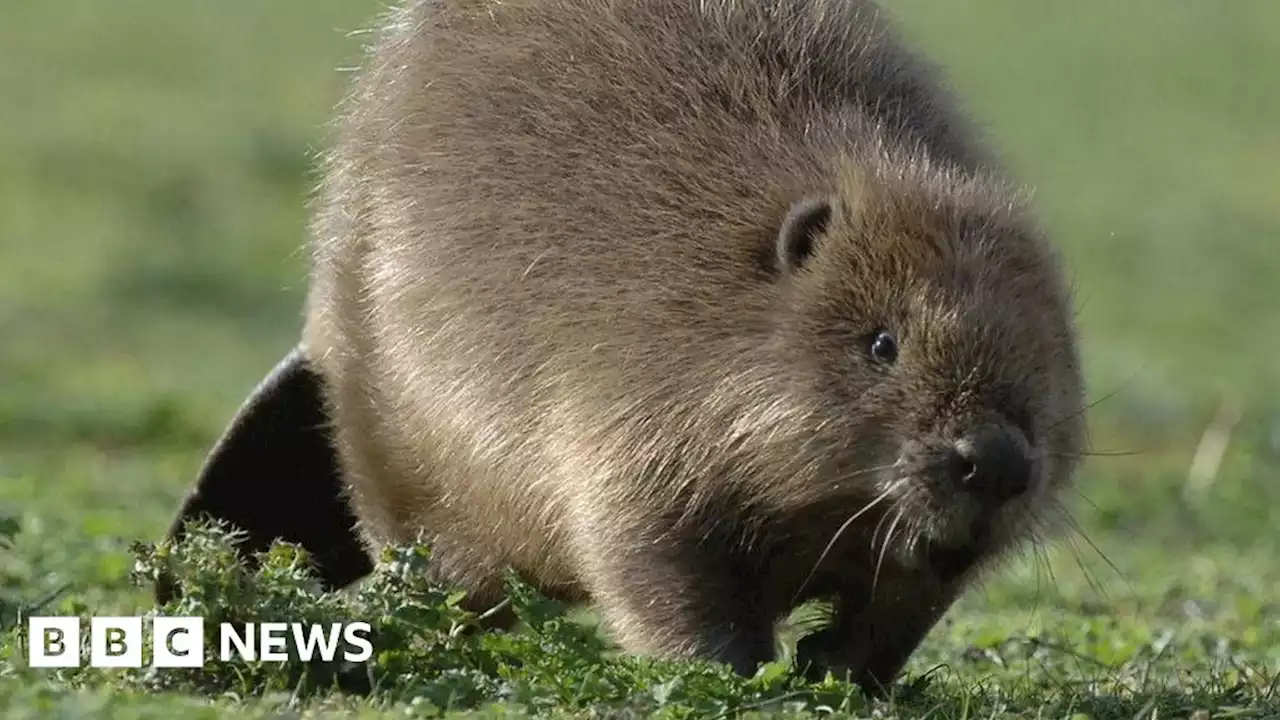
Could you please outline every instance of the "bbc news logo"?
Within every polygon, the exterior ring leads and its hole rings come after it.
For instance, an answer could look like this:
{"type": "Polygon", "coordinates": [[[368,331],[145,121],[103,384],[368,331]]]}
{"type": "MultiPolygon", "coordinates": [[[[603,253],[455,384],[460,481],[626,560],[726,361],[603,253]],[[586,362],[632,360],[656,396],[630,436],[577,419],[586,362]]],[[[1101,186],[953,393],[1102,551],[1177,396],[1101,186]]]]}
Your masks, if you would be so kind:
{"type": "MultiPolygon", "coordinates": [[[[245,661],[286,662],[291,658],[291,650],[299,660],[332,662],[338,658],[355,663],[367,661],[373,654],[370,624],[363,622],[319,624],[266,622],[240,624],[222,623],[217,626],[217,660],[228,663],[238,658],[245,661]]],[[[89,666],[103,668],[142,668],[145,637],[142,616],[128,617],[92,617],[89,626],[89,666]]],[[[202,617],[154,617],[151,623],[151,668],[201,668],[206,662],[205,624],[202,617]]],[[[29,617],[27,638],[29,666],[35,668],[59,668],[80,667],[83,659],[82,630],[80,617],[29,617]]]]}

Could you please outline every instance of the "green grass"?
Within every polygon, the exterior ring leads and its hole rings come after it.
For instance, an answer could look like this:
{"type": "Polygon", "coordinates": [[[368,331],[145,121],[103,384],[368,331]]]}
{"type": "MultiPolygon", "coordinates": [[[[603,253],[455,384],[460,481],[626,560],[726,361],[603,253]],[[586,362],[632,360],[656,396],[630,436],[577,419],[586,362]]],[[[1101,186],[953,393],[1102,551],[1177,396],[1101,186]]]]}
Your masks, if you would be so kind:
{"type": "MultiPolygon", "coordinates": [[[[1080,300],[1095,449],[1139,454],[1091,459],[1071,505],[1094,547],[1079,536],[1006,568],[962,600],[921,647],[890,701],[869,704],[842,684],[802,688],[783,675],[742,682],[707,668],[620,661],[555,620],[508,639],[466,636],[445,657],[435,650],[444,625],[386,646],[381,684],[368,696],[294,684],[301,667],[242,669],[236,679],[170,678],[171,688],[144,673],[56,673],[27,669],[12,632],[0,641],[0,702],[5,717],[386,717],[432,713],[433,672],[451,657],[473,672],[465,682],[494,695],[454,703],[480,713],[529,711],[584,715],[604,706],[704,715],[751,706],[770,712],[827,702],[862,717],[1280,717],[1280,563],[1280,312],[1273,298],[1280,271],[1280,90],[1272,70],[1280,66],[1280,6],[1269,0],[961,1],[889,1],[908,33],[937,58],[1020,179],[1036,186],[1039,209],[1070,263],[1080,300]],[[1185,493],[1186,475],[1201,437],[1222,405],[1240,410],[1222,463],[1206,491],[1185,493]]],[[[52,595],[45,613],[130,614],[151,610],[145,590],[134,584],[131,542],[158,538],[206,450],[246,392],[293,341],[304,287],[306,199],[313,180],[311,159],[358,50],[360,30],[381,7],[370,0],[167,2],[156,0],[10,0],[0,5],[0,408],[0,525],[13,543],[0,548],[0,617],[52,595]]],[[[291,573],[283,551],[277,575],[232,608],[252,614],[287,596],[299,612],[373,612],[376,597],[321,597],[291,573]]],[[[389,612],[378,625],[389,633],[410,621],[389,612]]],[[[460,623],[438,596],[426,604],[460,623]]]]}

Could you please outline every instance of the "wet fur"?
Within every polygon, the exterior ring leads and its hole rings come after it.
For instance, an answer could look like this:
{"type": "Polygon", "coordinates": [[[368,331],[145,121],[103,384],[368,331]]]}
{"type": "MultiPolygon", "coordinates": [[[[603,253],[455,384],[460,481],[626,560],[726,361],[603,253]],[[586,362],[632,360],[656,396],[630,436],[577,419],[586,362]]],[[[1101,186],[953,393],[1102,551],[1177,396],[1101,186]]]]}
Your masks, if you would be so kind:
{"type": "Polygon", "coordinates": [[[797,602],[815,596],[836,598],[836,625],[801,644],[801,659],[815,671],[846,670],[869,688],[888,683],[980,565],[1026,537],[1071,474],[1082,431],[1081,392],[1069,299],[1051,249],[927,68],[898,44],[869,3],[832,0],[445,0],[408,3],[391,14],[340,117],[314,224],[314,267],[303,347],[320,376],[350,498],[369,549],[422,537],[435,548],[434,573],[469,590],[477,610],[501,599],[501,571],[509,565],[554,597],[595,601],[614,636],[631,652],[718,658],[747,673],[772,653],[772,623],[797,602]],[[930,558],[931,546],[955,542],[955,508],[891,468],[903,443],[940,440],[991,418],[1025,424],[1041,451],[1037,490],[992,518],[989,545],[930,558]],[[813,229],[811,253],[792,267],[779,257],[777,237],[797,205],[816,198],[831,210],[813,229]],[[896,366],[876,367],[865,355],[867,333],[893,326],[903,348],[896,366]],[[890,489],[885,498],[836,535],[845,521],[890,489]]]}

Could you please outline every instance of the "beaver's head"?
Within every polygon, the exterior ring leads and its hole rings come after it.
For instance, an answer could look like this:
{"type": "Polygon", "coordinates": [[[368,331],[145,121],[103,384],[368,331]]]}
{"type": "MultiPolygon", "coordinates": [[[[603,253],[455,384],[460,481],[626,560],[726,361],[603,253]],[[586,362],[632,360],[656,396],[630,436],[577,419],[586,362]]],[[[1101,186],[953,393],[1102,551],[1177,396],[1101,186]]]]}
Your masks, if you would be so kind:
{"type": "Polygon", "coordinates": [[[824,459],[806,482],[830,485],[835,497],[857,497],[847,510],[851,515],[874,503],[865,516],[879,534],[874,538],[907,558],[929,562],[941,575],[954,575],[1054,518],[1056,491],[1070,480],[1080,455],[1084,431],[1082,388],[1069,292],[1056,259],[1013,191],[991,181],[931,164],[923,157],[884,158],[880,162],[842,169],[831,191],[798,198],[780,223],[776,252],[780,306],[776,329],[792,381],[818,412],[811,430],[824,459]]]}

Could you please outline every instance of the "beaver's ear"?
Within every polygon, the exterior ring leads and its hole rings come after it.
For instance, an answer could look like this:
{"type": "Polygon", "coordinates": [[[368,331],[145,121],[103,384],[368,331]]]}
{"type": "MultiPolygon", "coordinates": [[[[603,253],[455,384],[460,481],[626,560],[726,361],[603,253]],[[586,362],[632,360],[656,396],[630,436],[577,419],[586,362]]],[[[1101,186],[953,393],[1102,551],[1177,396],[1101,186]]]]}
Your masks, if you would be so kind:
{"type": "Polygon", "coordinates": [[[832,205],[826,197],[810,197],[798,201],[792,205],[782,222],[778,233],[776,245],[776,260],[780,271],[784,273],[792,272],[802,267],[815,251],[817,238],[826,230],[832,214],[832,205]]]}
{"type": "MultiPolygon", "coordinates": [[[[197,519],[212,519],[232,526],[245,534],[238,548],[246,561],[278,539],[298,544],[308,550],[327,589],[346,586],[373,570],[355,529],[356,519],[346,500],[337,456],[331,441],[319,377],[311,368],[301,348],[294,347],[254,389],[209,454],[190,493],[186,497],[168,532],[172,541],[183,538],[188,524],[197,519]]],[[[156,588],[157,601],[164,603],[177,594],[171,577],[162,577],[156,588]]]]}

